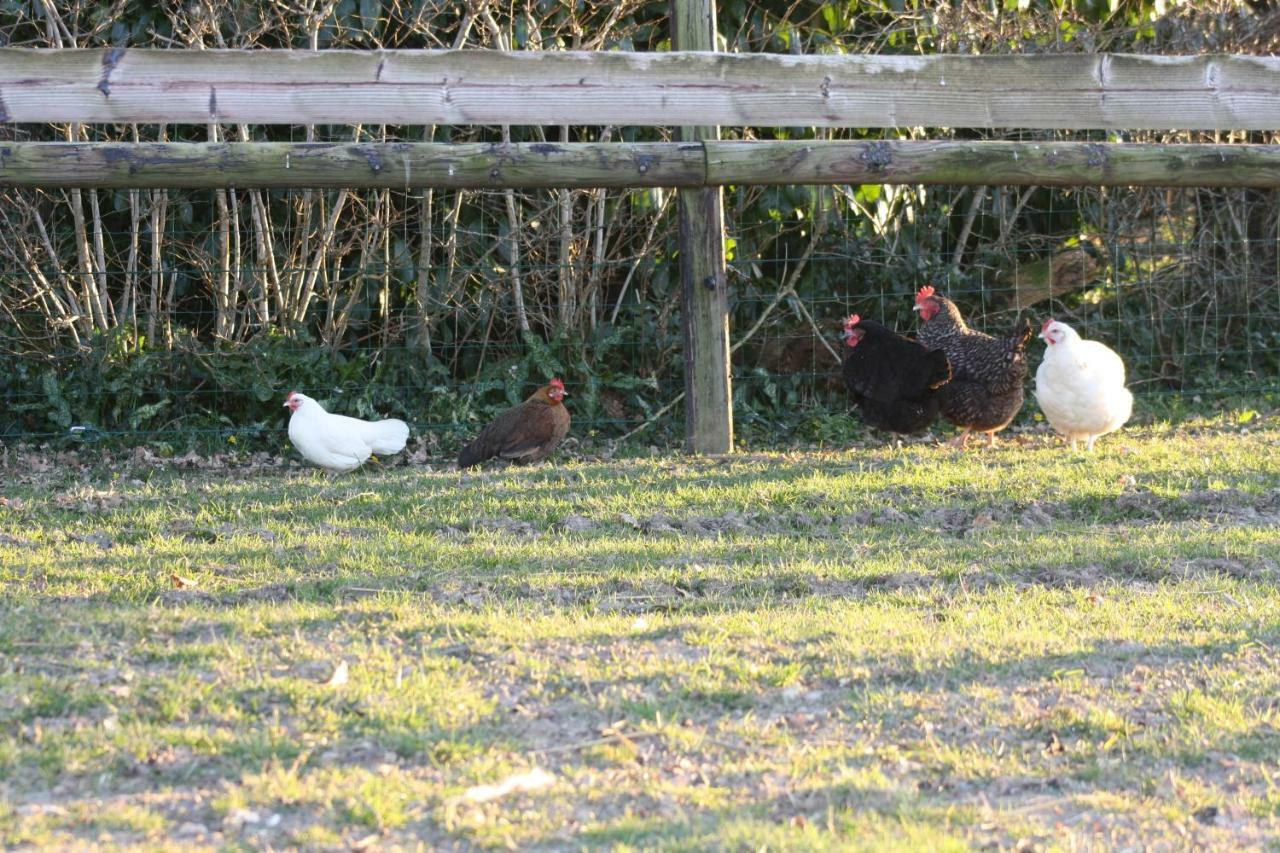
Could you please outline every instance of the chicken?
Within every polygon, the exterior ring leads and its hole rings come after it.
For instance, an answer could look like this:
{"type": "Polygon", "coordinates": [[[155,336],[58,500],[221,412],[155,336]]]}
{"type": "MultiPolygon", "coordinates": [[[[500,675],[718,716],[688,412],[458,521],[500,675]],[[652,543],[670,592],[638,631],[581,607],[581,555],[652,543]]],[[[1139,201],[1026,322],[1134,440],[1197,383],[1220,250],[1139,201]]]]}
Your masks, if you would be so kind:
{"type": "Polygon", "coordinates": [[[1087,450],[1092,451],[1096,439],[1121,427],[1131,417],[1133,396],[1125,387],[1126,373],[1124,363],[1116,353],[1102,343],[1082,339],[1072,327],[1049,318],[1043,325],[1040,337],[1046,341],[1045,356],[1036,374],[1035,397],[1050,424],[1069,441],[1074,451],[1079,440],[1086,441],[1087,450]]]}
{"type": "Polygon", "coordinates": [[[1024,401],[1024,384],[1028,371],[1025,349],[1035,330],[1029,319],[1020,323],[1008,337],[999,338],[969,329],[954,303],[926,285],[917,293],[914,310],[919,312],[922,320],[918,339],[926,348],[944,350],[952,370],[952,381],[945,386],[941,394],[941,411],[944,417],[963,430],[953,443],[965,448],[971,431],[988,433],[988,446],[995,446],[995,433],[1005,428],[1017,414],[1024,401]]]}
{"type": "Polygon", "coordinates": [[[940,398],[937,390],[951,379],[951,369],[942,350],[928,350],[917,342],[901,336],[872,321],[864,321],[855,313],[845,323],[842,338],[846,346],[842,369],[846,386],[867,423],[876,428],[897,433],[912,433],[927,429],[938,413],[940,398]]]}
{"type": "Polygon", "coordinates": [[[554,377],[548,385],[541,388],[522,403],[503,412],[459,453],[458,466],[465,469],[495,457],[525,463],[538,461],[549,455],[560,443],[569,431],[570,416],[562,401],[567,393],[561,380],[554,377]]]}
{"type": "Polygon", "coordinates": [[[288,433],[291,441],[305,459],[320,467],[336,473],[351,471],[363,464],[372,454],[389,455],[397,453],[404,449],[409,433],[408,426],[401,420],[389,419],[372,422],[327,412],[317,401],[297,392],[289,392],[284,406],[291,411],[288,433]]]}

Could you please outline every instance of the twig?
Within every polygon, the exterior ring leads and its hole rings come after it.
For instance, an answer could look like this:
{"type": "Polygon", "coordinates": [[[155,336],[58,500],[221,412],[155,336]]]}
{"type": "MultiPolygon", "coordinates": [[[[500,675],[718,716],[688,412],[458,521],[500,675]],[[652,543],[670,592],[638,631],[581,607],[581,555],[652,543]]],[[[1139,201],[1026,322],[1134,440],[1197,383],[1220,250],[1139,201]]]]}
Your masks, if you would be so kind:
{"type": "Polygon", "coordinates": [[[367,595],[387,594],[388,593],[426,595],[426,593],[416,590],[389,588],[379,588],[346,586],[340,589],[340,592],[367,595]]]}
{"type": "Polygon", "coordinates": [[[663,416],[683,400],[686,393],[682,391],[667,404],[652,415],[643,423],[625,434],[616,440],[615,444],[619,444],[639,432],[650,426],[663,416]]]}
{"type": "Polygon", "coordinates": [[[635,258],[623,282],[610,319],[610,324],[616,323],[617,317],[631,281],[638,268],[645,258],[649,257],[652,244],[672,194],[666,192],[655,215],[641,248],[640,252],[635,258]]]}
{"type": "Polygon", "coordinates": [[[594,746],[620,742],[629,742],[661,736],[662,732],[652,731],[654,732],[643,732],[632,734],[617,734],[590,740],[530,751],[529,755],[543,755],[574,751],[594,746]]]}
{"type": "MultiPolygon", "coordinates": [[[[600,289],[604,268],[603,261],[605,254],[606,236],[607,188],[599,188],[597,196],[589,194],[587,208],[588,212],[587,221],[592,237],[591,267],[588,275],[585,295],[588,328],[594,332],[598,324],[598,310],[600,289]]],[[[600,142],[606,143],[611,140],[613,127],[605,127],[600,136],[600,142]]]]}
{"type": "MultiPolygon", "coordinates": [[[[126,284],[121,298],[122,304],[116,312],[120,322],[127,322],[136,340],[138,329],[139,271],[141,224],[144,216],[141,203],[141,190],[130,190],[128,194],[130,216],[129,249],[126,264],[126,284]]],[[[131,127],[134,143],[139,142],[138,126],[134,123],[131,127]]]]}
{"type": "Polygon", "coordinates": [[[976,189],[971,199],[961,231],[958,237],[955,251],[953,255],[952,268],[958,270],[962,261],[966,244],[971,232],[982,202],[986,199],[987,187],[983,186],[976,189]]]}
{"type": "Polygon", "coordinates": [[[333,244],[339,221],[351,192],[344,188],[339,191],[329,215],[326,219],[309,266],[304,272],[294,309],[293,322],[300,325],[305,322],[307,309],[314,295],[321,270],[333,244]]]}
{"type": "MultiPolygon", "coordinates": [[[[509,244],[508,248],[515,308],[519,327],[524,332],[529,332],[531,328],[528,318],[524,300],[520,263],[520,255],[519,234],[521,226],[513,189],[506,189],[504,193],[509,229],[509,244]]],[[[510,126],[502,126],[504,144],[510,144],[510,126]]]]}
{"type": "Polygon", "coordinates": [[[795,295],[795,288],[801,275],[814,251],[825,228],[818,224],[813,230],[809,243],[794,268],[790,273],[783,287],[778,292],[768,306],[763,311],[753,326],[730,349],[731,354],[735,352],[753,336],[762,326],[774,309],[789,295],[795,295]]]}
{"type": "Polygon", "coordinates": [[[998,243],[1004,248],[1021,212],[1029,201],[1033,193],[1038,190],[1039,186],[1030,186],[1020,195],[1010,216],[1006,219],[1002,218],[1000,233],[998,243]]]}
{"type": "MultiPolygon", "coordinates": [[[[513,189],[506,189],[504,194],[509,230],[509,258],[515,307],[518,324],[522,332],[527,333],[531,331],[524,298],[522,282],[519,235],[522,227],[513,189]]],[[[487,5],[482,7],[479,13],[490,30],[499,50],[507,50],[508,42],[487,5]]],[[[508,147],[511,142],[510,125],[503,125],[501,129],[503,145],[508,147]]]]}
{"type": "MultiPolygon", "coordinates": [[[[432,285],[431,264],[433,241],[433,222],[434,190],[426,187],[419,199],[419,225],[415,288],[416,314],[410,346],[429,357],[431,350],[431,307],[432,285]]],[[[434,137],[434,126],[430,126],[424,134],[428,141],[434,137]]]]}
{"type": "Polygon", "coordinates": [[[831,355],[837,364],[842,364],[842,359],[824,335],[814,319],[801,300],[797,299],[795,306],[800,312],[809,324],[816,338],[822,343],[824,347],[831,355]]]}
{"type": "MultiPolygon", "coordinates": [[[[561,331],[566,331],[572,327],[577,318],[577,279],[573,255],[574,236],[573,225],[573,198],[569,189],[562,189],[557,192],[560,231],[558,256],[559,310],[559,319],[561,331]]],[[[561,128],[561,141],[566,144],[570,138],[569,126],[564,124],[561,128]]]]}

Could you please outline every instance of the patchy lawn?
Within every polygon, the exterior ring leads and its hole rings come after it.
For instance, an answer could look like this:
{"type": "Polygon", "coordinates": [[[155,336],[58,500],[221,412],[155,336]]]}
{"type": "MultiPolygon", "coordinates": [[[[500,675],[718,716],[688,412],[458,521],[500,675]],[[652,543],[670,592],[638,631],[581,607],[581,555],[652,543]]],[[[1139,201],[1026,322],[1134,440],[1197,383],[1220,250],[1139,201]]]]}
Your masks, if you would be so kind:
{"type": "Polygon", "coordinates": [[[1094,455],[1073,454],[1041,434],[966,455],[926,445],[699,460],[665,456],[467,474],[412,466],[376,467],[339,479],[263,459],[245,467],[182,468],[137,458],[91,466],[9,450],[0,471],[0,845],[378,846],[723,847],[1263,846],[1280,833],[1280,423],[1217,421],[1105,437],[1094,455]]]}

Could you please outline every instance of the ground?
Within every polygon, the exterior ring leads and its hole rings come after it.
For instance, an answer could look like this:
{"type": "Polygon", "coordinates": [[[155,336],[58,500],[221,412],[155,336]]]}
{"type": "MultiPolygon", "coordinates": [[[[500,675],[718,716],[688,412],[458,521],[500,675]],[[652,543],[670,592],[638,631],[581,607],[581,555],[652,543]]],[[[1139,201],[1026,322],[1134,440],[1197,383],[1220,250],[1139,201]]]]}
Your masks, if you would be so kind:
{"type": "Polygon", "coordinates": [[[9,448],[0,461],[0,845],[330,847],[426,846],[827,848],[1252,847],[1275,844],[1280,830],[1280,422],[1248,414],[1131,430],[1102,440],[1095,454],[1073,453],[1040,431],[967,454],[924,444],[699,460],[666,455],[467,473],[420,465],[380,466],[338,478],[258,457],[244,465],[160,460],[144,451],[109,462],[9,448]]]}

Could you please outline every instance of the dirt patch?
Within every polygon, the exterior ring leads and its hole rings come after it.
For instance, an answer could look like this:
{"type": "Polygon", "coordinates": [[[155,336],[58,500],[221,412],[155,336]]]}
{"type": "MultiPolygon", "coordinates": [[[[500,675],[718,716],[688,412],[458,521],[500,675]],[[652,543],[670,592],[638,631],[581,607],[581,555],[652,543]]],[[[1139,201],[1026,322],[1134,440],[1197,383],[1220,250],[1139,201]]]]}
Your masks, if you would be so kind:
{"type": "Polygon", "coordinates": [[[0,546],[31,549],[38,547],[35,543],[23,538],[0,533],[0,546]]]}
{"type": "Polygon", "coordinates": [[[1114,509],[1122,510],[1125,519],[1162,520],[1194,520],[1201,519],[1220,522],[1251,523],[1263,520],[1273,520],[1280,509],[1280,491],[1271,491],[1255,494],[1232,488],[1221,490],[1197,490],[1172,498],[1160,496],[1147,490],[1128,491],[1116,498],[1113,504],[1114,509]]]}
{"type": "Polygon", "coordinates": [[[102,531],[92,532],[94,533],[82,534],[69,534],[68,539],[72,541],[95,545],[102,550],[111,550],[115,545],[115,541],[110,535],[102,531]]]}
{"type": "Polygon", "coordinates": [[[1231,557],[1201,558],[1176,561],[1169,566],[1169,573],[1177,577],[1186,578],[1227,577],[1235,579],[1255,581],[1266,578],[1274,578],[1279,573],[1277,563],[1271,560],[1260,560],[1250,563],[1231,557]]]}
{"type": "Polygon", "coordinates": [[[53,495],[52,504],[61,510],[73,510],[85,514],[107,514],[124,506],[130,497],[111,490],[100,490],[85,486],[78,486],[53,495]]]}
{"type": "Polygon", "coordinates": [[[178,520],[168,525],[167,531],[170,535],[179,536],[185,541],[195,543],[214,543],[238,536],[252,537],[268,543],[277,541],[276,533],[265,528],[255,528],[241,527],[227,523],[219,525],[199,525],[187,520],[178,520]]]}
{"type": "Polygon", "coordinates": [[[362,540],[372,539],[381,536],[380,532],[371,528],[354,526],[343,526],[327,523],[323,523],[314,528],[315,532],[351,539],[362,540]]]}
{"type": "Polygon", "coordinates": [[[576,514],[572,514],[567,516],[557,525],[559,529],[569,532],[582,532],[590,530],[596,527],[595,522],[584,516],[576,514]]]}

